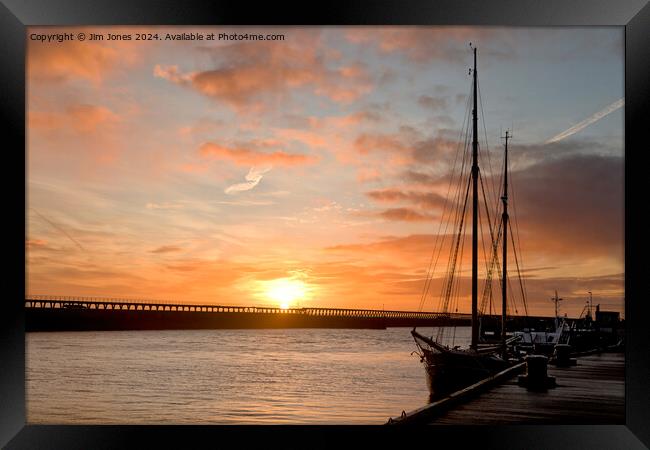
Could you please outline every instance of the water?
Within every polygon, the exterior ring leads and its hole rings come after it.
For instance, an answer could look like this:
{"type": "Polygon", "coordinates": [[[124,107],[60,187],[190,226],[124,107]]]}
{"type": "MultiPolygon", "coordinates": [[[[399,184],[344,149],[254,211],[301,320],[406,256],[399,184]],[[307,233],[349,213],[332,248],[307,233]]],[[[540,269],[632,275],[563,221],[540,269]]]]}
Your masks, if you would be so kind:
{"type": "MultiPolygon", "coordinates": [[[[388,418],[423,406],[429,399],[423,368],[417,356],[409,354],[416,348],[408,328],[392,328],[384,330],[283,329],[279,330],[193,330],[27,333],[26,349],[27,422],[34,424],[384,424],[388,418]]],[[[470,334],[470,327],[458,327],[456,333],[456,344],[467,344],[470,334]]]]}

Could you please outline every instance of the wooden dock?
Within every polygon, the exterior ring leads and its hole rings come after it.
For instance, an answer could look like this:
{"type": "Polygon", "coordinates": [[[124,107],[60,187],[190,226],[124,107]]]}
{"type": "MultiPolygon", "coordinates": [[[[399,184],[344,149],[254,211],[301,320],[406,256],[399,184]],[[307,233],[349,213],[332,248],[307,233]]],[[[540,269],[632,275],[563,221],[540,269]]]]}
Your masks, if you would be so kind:
{"type": "Polygon", "coordinates": [[[390,424],[427,423],[435,425],[493,425],[518,424],[625,424],[625,369],[624,352],[607,352],[577,358],[577,365],[565,368],[559,368],[552,365],[548,365],[548,375],[556,377],[557,387],[540,392],[530,391],[517,384],[516,370],[512,372],[512,376],[502,378],[499,383],[486,386],[477,383],[474,395],[465,395],[466,401],[456,402],[450,407],[439,401],[391,420],[390,424]]]}

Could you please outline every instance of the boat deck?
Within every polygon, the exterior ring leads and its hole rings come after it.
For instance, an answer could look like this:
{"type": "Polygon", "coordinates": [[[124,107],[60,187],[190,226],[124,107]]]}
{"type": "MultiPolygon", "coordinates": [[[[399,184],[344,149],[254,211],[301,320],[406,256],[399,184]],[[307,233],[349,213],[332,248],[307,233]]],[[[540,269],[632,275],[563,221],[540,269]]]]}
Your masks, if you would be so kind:
{"type": "Polygon", "coordinates": [[[548,375],[556,377],[557,387],[549,389],[545,392],[534,392],[518,385],[516,376],[509,379],[471,400],[441,414],[430,421],[431,424],[449,425],[456,424],[578,424],[623,424],[625,420],[625,366],[623,353],[604,353],[577,358],[577,365],[565,368],[557,368],[552,365],[548,365],[548,375]]]}

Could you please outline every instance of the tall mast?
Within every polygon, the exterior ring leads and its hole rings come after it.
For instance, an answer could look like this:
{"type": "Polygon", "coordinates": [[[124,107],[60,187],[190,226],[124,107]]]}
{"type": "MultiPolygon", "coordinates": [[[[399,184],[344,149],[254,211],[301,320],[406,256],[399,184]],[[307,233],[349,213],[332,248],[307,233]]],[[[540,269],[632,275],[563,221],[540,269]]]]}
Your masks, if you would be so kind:
{"type": "Polygon", "coordinates": [[[477,349],[478,343],[478,306],[477,302],[478,284],[478,192],[478,177],[479,173],[478,160],[478,142],[477,138],[478,134],[477,115],[477,71],[476,67],[477,55],[477,49],[474,47],[473,90],[473,129],[472,152],[473,156],[472,173],[473,197],[472,249],[472,325],[471,348],[477,349]]]}
{"type": "Polygon", "coordinates": [[[508,218],[509,220],[508,211],[508,141],[511,136],[507,130],[505,136],[504,176],[504,186],[503,195],[501,198],[503,205],[502,221],[503,225],[503,248],[502,265],[503,269],[502,280],[502,309],[501,338],[503,349],[504,358],[505,358],[506,346],[506,320],[507,298],[507,244],[508,218]]]}

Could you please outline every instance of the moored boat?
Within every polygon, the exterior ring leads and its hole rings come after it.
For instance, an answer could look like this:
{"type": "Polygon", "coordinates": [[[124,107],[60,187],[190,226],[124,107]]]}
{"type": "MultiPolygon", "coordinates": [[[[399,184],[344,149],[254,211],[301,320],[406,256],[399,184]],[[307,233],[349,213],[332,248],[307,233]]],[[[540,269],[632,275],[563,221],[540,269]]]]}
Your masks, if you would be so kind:
{"type": "MultiPolygon", "coordinates": [[[[481,342],[479,336],[478,282],[479,190],[480,173],[478,159],[478,104],[477,49],[473,48],[474,57],[472,98],[473,102],[472,117],[472,166],[462,206],[459,201],[458,223],[454,225],[458,231],[452,244],[449,267],[443,295],[445,299],[444,305],[448,305],[452,292],[457,291],[456,264],[458,260],[458,250],[464,234],[465,218],[471,184],[472,190],[472,296],[471,343],[468,348],[443,344],[440,330],[436,339],[424,335],[413,329],[411,333],[418,348],[418,353],[424,366],[429,389],[432,395],[442,394],[466,386],[498,372],[512,364],[510,343],[517,338],[508,339],[506,335],[507,284],[508,202],[508,141],[512,136],[507,131],[505,135],[504,178],[503,189],[501,197],[502,212],[498,230],[492,227],[488,212],[488,223],[491,239],[490,250],[491,268],[498,264],[498,241],[502,240],[502,274],[501,278],[502,300],[501,332],[498,341],[489,343],[481,342]]],[[[488,211],[484,187],[483,196],[488,211]]]]}

